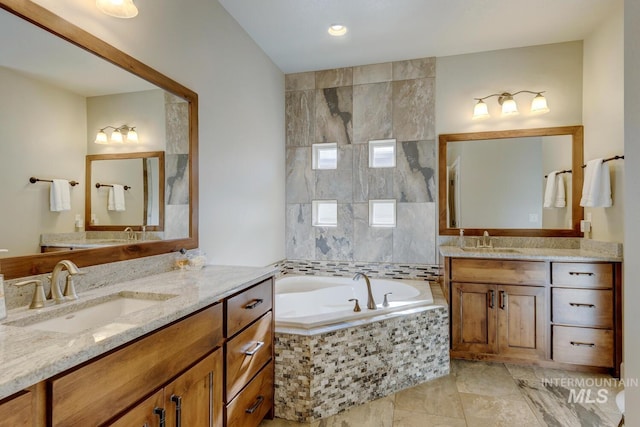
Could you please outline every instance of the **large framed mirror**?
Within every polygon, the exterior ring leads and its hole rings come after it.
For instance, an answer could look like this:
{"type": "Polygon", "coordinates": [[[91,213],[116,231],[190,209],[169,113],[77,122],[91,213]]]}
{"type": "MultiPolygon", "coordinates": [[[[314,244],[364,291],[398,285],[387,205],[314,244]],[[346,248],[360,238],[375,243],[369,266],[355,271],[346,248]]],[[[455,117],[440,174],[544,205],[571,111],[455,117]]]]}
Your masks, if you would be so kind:
{"type": "MultiPolygon", "coordinates": [[[[161,254],[198,247],[198,99],[196,93],[29,0],[0,0],[0,89],[12,102],[0,107],[0,159],[1,199],[5,208],[0,233],[0,248],[10,249],[8,253],[0,253],[0,270],[7,279],[49,273],[60,259],[70,259],[79,266],[88,266],[161,254]],[[158,193],[154,190],[140,196],[144,219],[139,222],[104,224],[91,228],[91,210],[83,211],[90,198],[85,196],[92,174],[85,174],[85,159],[89,156],[143,157],[148,152],[163,152],[165,167],[158,165],[156,181],[158,193]],[[161,240],[138,241],[102,247],[39,253],[41,236],[78,232],[78,221],[83,232],[99,233],[102,225],[119,231],[130,225],[138,230],[147,225],[161,233],[161,240]],[[94,144],[99,129],[122,126],[135,127],[140,137],[136,144],[94,144]],[[79,182],[70,189],[70,208],[57,211],[50,209],[50,179],[63,179],[79,182]],[[154,195],[159,203],[160,187],[166,192],[163,205],[151,205],[154,195]],[[31,184],[30,177],[39,179],[31,184]]],[[[151,161],[144,166],[138,157],[141,167],[155,168],[151,161]]]]}
{"type": "Polygon", "coordinates": [[[584,213],[579,204],[583,179],[583,126],[557,127],[471,133],[443,134],[439,135],[439,231],[441,235],[457,235],[460,229],[464,229],[466,235],[480,235],[485,231],[496,236],[519,236],[568,237],[580,235],[579,225],[584,213]],[[546,204],[547,179],[551,172],[555,172],[554,195],[558,200],[546,204]]]}

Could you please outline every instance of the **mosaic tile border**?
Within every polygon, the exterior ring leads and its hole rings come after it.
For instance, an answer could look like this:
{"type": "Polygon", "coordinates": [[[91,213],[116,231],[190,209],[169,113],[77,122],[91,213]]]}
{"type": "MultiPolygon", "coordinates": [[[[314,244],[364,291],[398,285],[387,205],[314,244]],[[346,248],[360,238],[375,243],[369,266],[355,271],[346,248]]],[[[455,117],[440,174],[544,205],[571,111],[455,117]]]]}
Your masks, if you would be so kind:
{"type": "Polygon", "coordinates": [[[362,271],[371,277],[378,278],[419,280],[434,281],[438,282],[443,273],[441,266],[437,265],[417,264],[400,264],[369,262],[331,261],[293,260],[283,260],[274,264],[274,267],[278,268],[281,274],[312,275],[349,276],[362,271]]]}

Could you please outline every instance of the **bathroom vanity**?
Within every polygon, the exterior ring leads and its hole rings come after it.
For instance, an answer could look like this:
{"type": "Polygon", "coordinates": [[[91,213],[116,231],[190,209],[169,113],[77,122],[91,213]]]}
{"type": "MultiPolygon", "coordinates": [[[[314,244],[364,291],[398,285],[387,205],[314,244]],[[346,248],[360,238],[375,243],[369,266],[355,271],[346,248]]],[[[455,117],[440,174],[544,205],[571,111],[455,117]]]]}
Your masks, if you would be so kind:
{"type": "Polygon", "coordinates": [[[57,310],[60,305],[39,310],[16,310],[0,327],[4,339],[2,344],[13,350],[2,354],[3,377],[0,386],[0,419],[12,426],[138,425],[157,426],[257,426],[265,416],[273,416],[274,389],[273,322],[273,269],[209,266],[199,271],[176,271],[136,280],[81,296],[79,301],[65,304],[83,304],[107,294],[145,295],[148,291],[170,297],[150,307],[111,319],[107,323],[72,334],[41,330],[30,321],[33,316],[46,317],[48,311],[57,310]]]}
{"type": "Polygon", "coordinates": [[[445,269],[444,286],[450,302],[451,356],[455,358],[534,363],[539,365],[608,372],[619,377],[622,352],[621,258],[577,249],[519,249],[465,251],[458,247],[441,246],[445,269]]]}

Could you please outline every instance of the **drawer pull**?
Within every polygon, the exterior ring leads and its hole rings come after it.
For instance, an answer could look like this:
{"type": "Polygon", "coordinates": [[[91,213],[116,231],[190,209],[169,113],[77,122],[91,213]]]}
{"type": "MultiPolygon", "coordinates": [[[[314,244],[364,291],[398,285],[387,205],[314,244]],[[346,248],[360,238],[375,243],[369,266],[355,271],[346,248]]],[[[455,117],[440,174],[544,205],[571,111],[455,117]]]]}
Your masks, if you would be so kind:
{"type": "Polygon", "coordinates": [[[579,276],[583,275],[588,276],[594,276],[595,273],[591,272],[569,272],[569,275],[574,275],[579,276]]]}
{"type": "Polygon", "coordinates": [[[504,291],[500,291],[500,299],[499,306],[500,304],[500,309],[504,310],[506,308],[507,302],[507,293],[504,291]]]}
{"type": "Polygon", "coordinates": [[[264,397],[262,396],[258,396],[256,401],[251,407],[246,409],[245,412],[249,414],[250,414],[254,413],[263,402],[264,401],[264,397]]]}
{"type": "Polygon", "coordinates": [[[176,423],[176,427],[181,427],[181,400],[182,400],[181,396],[175,395],[171,395],[170,400],[175,403],[176,423]]]}
{"type": "Polygon", "coordinates": [[[492,310],[494,308],[495,304],[495,292],[494,290],[490,290],[489,292],[490,296],[490,302],[489,306],[492,310]]]}
{"type": "Polygon", "coordinates": [[[587,343],[583,342],[571,341],[570,344],[574,346],[592,347],[595,347],[595,344],[593,343],[587,343]]]}
{"type": "Polygon", "coordinates": [[[254,301],[246,305],[244,308],[250,310],[255,308],[261,304],[263,303],[263,299],[255,299],[254,301]]]}
{"type": "Polygon", "coordinates": [[[244,354],[248,356],[252,356],[266,343],[259,341],[255,343],[257,344],[256,345],[255,348],[252,350],[245,351],[244,354]]]}
{"type": "Polygon", "coordinates": [[[159,427],[165,427],[166,420],[165,413],[165,409],[163,408],[156,407],[153,412],[154,412],[155,415],[158,415],[159,419],[159,427]]]}
{"type": "Polygon", "coordinates": [[[583,303],[576,303],[572,302],[568,304],[571,306],[578,307],[584,307],[593,308],[597,307],[593,304],[583,303]]]}

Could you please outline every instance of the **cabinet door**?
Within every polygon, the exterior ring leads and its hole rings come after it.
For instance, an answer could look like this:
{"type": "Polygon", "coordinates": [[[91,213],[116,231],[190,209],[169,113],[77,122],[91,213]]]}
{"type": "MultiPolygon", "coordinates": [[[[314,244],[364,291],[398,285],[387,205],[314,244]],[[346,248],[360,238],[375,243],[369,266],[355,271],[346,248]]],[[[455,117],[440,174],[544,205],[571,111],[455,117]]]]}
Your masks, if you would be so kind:
{"type": "Polygon", "coordinates": [[[496,315],[495,311],[497,302],[496,285],[468,283],[453,283],[452,285],[452,293],[451,297],[452,303],[452,350],[482,353],[494,353],[496,349],[496,315]]]}
{"type": "Polygon", "coordinates": [[[165,387],[164,392],[167,427],[208,427],[212,425],[216,427],[221,427],[223,423],[222,402],[223,398],[222,393],[223,383],[222,350],[216,350],[177,378],[165,387]]]}
{"type": "Polygon", "coordinates": [[[34,423],[32,416],[32,392],[23,392],[0,403],[0,425],[4,425],[13,427],[26,426],[31,427],[34,423]]]}
{"type": "Polygon", "coordinates": [[[541,359],[545,357],[545,339],[546,335],[545,328],[546,323],[545,316],[545,288],[529,286],[498,286],[498,352],[503,355],[524,358],[541,359]]]}
{"type": "Polygon", "coordinates": [[[108,425],[112,427],[161,427],[161,420],[165,418],[165,410],[163,407],[163,391],[160,390],[127,412],[115,421],[108,425]]]}

